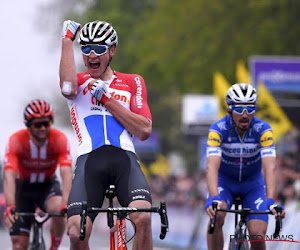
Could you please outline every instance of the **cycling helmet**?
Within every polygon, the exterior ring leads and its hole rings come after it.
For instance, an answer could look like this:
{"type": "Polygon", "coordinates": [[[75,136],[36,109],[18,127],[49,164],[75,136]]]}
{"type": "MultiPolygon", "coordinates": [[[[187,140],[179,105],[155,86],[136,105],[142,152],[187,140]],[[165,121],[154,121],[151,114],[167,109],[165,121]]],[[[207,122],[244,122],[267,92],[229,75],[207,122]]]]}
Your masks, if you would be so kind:
{"type": "Polygon", "coordinates": [[[226,101],[228,105],[239,104],[256,104],[257,100],[257,94],[256,90],[252,85],[244,83],[236,83],[229,88],[227,92],[226,101]]]}
{"type": "Polygon", "coordinates": [[[79,43],[82,44],[96,44],[103,43],[109,46],[118,44],[118,39],[117,34],[114,28],[108,23],[104,21],[94,21],[86,24],[83,27],[80,31],[79,36],[79,43]]]}
{"type": "Polygon", "coordinates": [[[30,127],[31,123],[31,121],[35,118],[49,117],[53,123],[53,113],[52,108],[50,104],[43,100],[37,99],[36,99],[32,101],[25,107],[24,114],[24,122],[27,127],[30,127]]]}

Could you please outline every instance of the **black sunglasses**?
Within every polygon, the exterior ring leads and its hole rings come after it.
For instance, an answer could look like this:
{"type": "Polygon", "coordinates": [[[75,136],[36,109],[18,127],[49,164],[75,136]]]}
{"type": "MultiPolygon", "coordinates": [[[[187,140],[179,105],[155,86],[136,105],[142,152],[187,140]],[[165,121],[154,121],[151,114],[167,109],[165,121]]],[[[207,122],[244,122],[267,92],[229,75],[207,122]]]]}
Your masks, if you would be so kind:
{"type": "Polygon", "coordinates": [[[50,121],[44,121],[42,122],[37,122],[32,124],[33,127],[36,128],[42,128],[40,127],[45,126],[47,128],[51,126],[52,124],[52,122],[50,121]]]}

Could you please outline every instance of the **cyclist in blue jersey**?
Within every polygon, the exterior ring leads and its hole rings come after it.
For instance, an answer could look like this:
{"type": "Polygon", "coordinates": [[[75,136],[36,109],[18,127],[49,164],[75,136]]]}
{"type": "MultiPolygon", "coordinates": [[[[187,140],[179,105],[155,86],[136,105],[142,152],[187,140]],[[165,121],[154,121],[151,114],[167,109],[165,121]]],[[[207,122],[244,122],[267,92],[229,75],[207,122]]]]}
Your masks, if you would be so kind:
{"type": "MultiPolygon", "coordinates": [[[[231,86],[227,93],[226,99],[228,106],[227,110],[228,114],[220,120],[212,124],[209,131],[206,151],[207,157],[207,182],[209,194],[205,208],[211,219],[214,214],[212,207],[212,201],[218,201],[218,208],[226,209],[231,207],[236,196],[241,198],[243,207],[258,211],[270,209],[276,217],[276,212],[274,208],[277,206],[274,201],[276,188],[276,180],[275,165],[276,153],[272,130],[269,124],[255,116],[257,97],[257,93],[255,88],[248,84],[242,83],[238,83],[231,86]]],[[[209,249],[223,249],[224,240],[222,228],[226,213],[218,213],[216,223],[214,234],[207,234],[207,243],[209,249]]],[[[259,235],[264,238],[267,230],[268,215],[248,215],[247,227],[250,235],[259,235]]],[[[265,242],[261,241],[259,242],[252,242],[251,249],[265,249],[265,242]]],[[[283,209],[283,218],[285,213],[283,209]]]]}

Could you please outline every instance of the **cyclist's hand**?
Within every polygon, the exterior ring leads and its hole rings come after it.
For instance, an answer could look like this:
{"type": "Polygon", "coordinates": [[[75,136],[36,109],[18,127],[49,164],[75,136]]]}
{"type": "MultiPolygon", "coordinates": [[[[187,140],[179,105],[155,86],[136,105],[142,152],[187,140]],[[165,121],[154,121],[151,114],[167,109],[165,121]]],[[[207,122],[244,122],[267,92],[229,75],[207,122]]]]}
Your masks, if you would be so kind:
{"type": "Polygon", "coordinates": [[[69,20],[65,21],[64,20],[62,32],[61,34],[62,38],[70,38],[73,42],[76,36],[76,35],[80,28],[80,23],[77,23],[73,21],[69,20]]]}
{"type": "Polygon", "coordinates": [[[222,204],[220,196],[216,195],[218,196],[215,196],[206,203],[205,209],[211,220],[215,214],[215,210],[214,212],[212,205],[213,202],[217,202],[218,203],[217,208],[217,210],[221,208],[221,202],[222,204]]]}
{"type": "Polygon", "coordinates": [[[12,226],[15,221],[15,213],[16,207],[15,205],[11,205],[7,207],[4,218],[5,219],[5,223],[9,228],[12,227],[12,226]]]}
{"type": "Polygon", "coordinates": [[[91,92],[94,97],[100,102],[105,105],[109,100],[111,97],[111,96],[108,91],[107,85],[109,85],[105,82],[100,80],[98,80],[94,82],[91,88],[91,92]]]}
{"type": "MultiPolygon", "coordinates": [[[[270,197],[267,201],[267,205],[269,210],[272,212],[276,219],[277,221],[278,217],[278,216],[277,212],[275,208],[279,206],[280,205],[275,204],[274,200],[271,198],[270,197]]],[[[281,216],[282,220],[285,216],[285,210],[283,206],[281,206],[282,209],[281,216]]]]}
{"type": "Polygon", "coordinates": [[[60,213],[61,215],[65,215],[67,212],[67,205],[63,205],[60,209],[60,213]]]}

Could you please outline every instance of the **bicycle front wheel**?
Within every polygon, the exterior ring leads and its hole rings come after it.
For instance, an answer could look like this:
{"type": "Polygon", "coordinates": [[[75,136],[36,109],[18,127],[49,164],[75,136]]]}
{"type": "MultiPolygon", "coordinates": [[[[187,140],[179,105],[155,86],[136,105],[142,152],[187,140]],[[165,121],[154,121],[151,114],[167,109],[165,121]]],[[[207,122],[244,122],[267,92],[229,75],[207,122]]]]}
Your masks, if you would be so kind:
{"type": "Polygon", "coordinates": [[[235,236],[234,240],[231,240],[229,244],[229,250],[249,250],[249,243],[246,241],[244,240],[247,240],[246,234],[245,230],[244,230],[238,225],[237,224],[235,231],[235,236]]]}
{"type": "Polygon", "coordinates": [[[45,242],[43,236],[40,235],[41,233],[37,227],[34,227],[33,232],[33,238],[29,248],[31,250],[46,250],[46,247],[45,242]],[[41,240],[40,238],[41,236],[41,240]]]}

